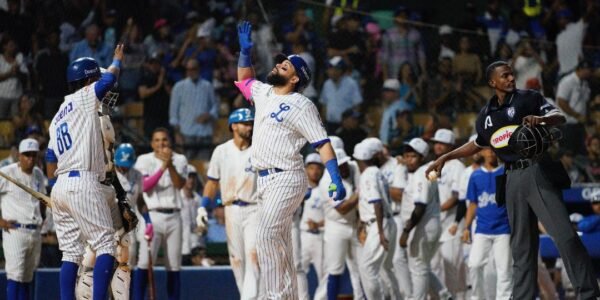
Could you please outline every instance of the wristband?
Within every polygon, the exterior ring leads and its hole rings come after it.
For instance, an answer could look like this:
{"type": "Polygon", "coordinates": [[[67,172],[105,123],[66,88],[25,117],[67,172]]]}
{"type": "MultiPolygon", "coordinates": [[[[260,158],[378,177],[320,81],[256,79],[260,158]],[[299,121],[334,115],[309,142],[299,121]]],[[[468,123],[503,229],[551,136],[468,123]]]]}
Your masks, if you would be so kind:
{"type": "Polygon", "coordinates": [[[150,224],[152,223],[149,215],[149,212],[146,212],[142,214],[143,217],[146,223],[146,224],[150,224]]]}
{"type": "Polygon", "coordinates": [[[200,206],[205,208],[209,207],[210,203],[211,203],[211,199],[208,197],[204,196],[201,198],[200,205],[200,206]]]}
{"type": "Polygon", "coordinates": [[[241,50],[238,61],[238,67],[241,68],[248,68],[252,66],[251,58],[250,53],[244,53],[244,49],[241,50]]]}
{"type": "Polygon", "coordinates": [[[48,186],[52,188],[55,184],[57,180],[57,178],[51,178],[49,179],[48,180],[48,186]]]}
{"type": "Polygon", "coordinates": [[[114,58],[111,64],[111,66],[113,66],[119,69],[121,68],[121,60],[115,59],[114,58]]]}
{"type": "Polygon", "coordinates": [[[337,159],[331,159],[325,163],[326,168],[329,173],[333,183],[341,183],[342,181],[339,171],[337,159]]]}

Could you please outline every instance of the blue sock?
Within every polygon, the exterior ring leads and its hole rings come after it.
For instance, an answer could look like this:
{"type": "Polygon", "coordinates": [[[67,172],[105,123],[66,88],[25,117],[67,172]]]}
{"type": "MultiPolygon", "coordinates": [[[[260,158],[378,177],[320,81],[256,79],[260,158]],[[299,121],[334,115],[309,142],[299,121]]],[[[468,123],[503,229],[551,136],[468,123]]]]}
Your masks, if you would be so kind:
{"type": "Polygon", "coordinates": [[[133,279],[132,283],[133,287],[132,296],[132,300],[144,300],[145,298],[145,294],[147,287],[148,280],[147,275],[148,270],[139,268],[133,271],[133,279]]]}
{"type": "Polygon", "coordinates": [[[17,300],[18,298],[19,283],[13,280],[7,280],[7,299],[10,300],[17,300]]]}
{"type": "Polygon", "coordinates": [[[72,262],[67,261],[63,261],[61,266],[60,275],[60,290],[61,300],[75,300],[75,289],[76,281],[77,277],[78,265],[72,262]]]}
{"type": "Polygon", "coordinates": [[[330,300],[336,300],[339,292],[339,286],[341,275],[328,275],[327,288],[327,299],[330,300]]]}
{"type": "Polygon", "coordinates": [[[171,300],[179,300],[180,298],[180,272],[178,271],[168,271],[167,274],[167,287],[168,299],[171,300]]]}
{"type": "Polygon", "coordinates": [[[96,262],[94,266],[93,275],[93,299],[98,300],[103,300],[107,299],[108,291],[108,287],[111,281],[114,265],[115,258],[109,254],[102,254],[96,258],[96,262]]]}
{"type": "Polygon", "coordinates": [[[28,283],[22,282],[24,283],[19,283],[19,300],[29,300],[29,289],[30,283],[28,283]]]}

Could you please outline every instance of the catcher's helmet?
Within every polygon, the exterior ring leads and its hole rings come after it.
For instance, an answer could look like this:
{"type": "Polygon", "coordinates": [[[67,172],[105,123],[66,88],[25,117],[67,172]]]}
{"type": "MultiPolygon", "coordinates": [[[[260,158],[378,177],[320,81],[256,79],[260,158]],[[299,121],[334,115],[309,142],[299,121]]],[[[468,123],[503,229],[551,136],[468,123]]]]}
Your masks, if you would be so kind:
{"type": "Polygon", "coordinates": [[[125,143],[118,146],[115,152],[114,162],[116,166],[120,167],[131,168],[134,164],[136,160],[135,150],[132,145],[128,143],[125,143]]]}
{"type": "Polygon", "coordinates": [[[234,110],[229,116],[228,121],[228,125],[231,130],[231,124],[245,122],[254,121],[254,112],[251,110],[247,108],[241,108],[234,110]]]}
{"type": "Polygon", "coordinates": [[[67,69],[67,82],[72,83],[83,79],[95,77],[99,77],[101,75],[101,71],[99,66],[95,59],[88,57],[84,57],[77,59],[70,64],[67,69]]]}
{"type": "Polygon", "coordinates": [[[519,125],[512,134],[508,142],[508,146],[515,152],[521,156],[521,158],[525,158],[532,159],[540,157],[548,148],[552,142],[557,140],[562,137],[561,131],[559,129],[554,127],[549,129],[544,125],[529,126],[523,125],[519,125]]]}

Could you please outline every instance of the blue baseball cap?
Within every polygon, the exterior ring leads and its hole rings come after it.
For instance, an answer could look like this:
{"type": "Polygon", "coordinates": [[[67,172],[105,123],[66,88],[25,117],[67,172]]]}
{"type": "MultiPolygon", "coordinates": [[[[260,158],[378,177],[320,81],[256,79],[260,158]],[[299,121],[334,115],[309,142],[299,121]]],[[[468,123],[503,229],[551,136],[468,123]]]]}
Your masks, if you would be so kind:
{"type": "Polygon", "coordinates": [[[311,79],[311,71],[307,64],[301,56],[295,55],[286,56],[283,54],[278,54],[275,58],[276,65],[277,64],[281,63],[286,60],[289,60],[294,67],[295,72],[299,79],[299,82],[296,84],[295,91],[299,91],[307,86],[311,79]]]}
{"type": "Polygon", "coordinates": [[[128,143],[126,143],[119,145],[116,150],[114,160],[115,165],[119,167],[130,168],[133,166],[136,160],[135,151],[132,145],[128,143]]]}

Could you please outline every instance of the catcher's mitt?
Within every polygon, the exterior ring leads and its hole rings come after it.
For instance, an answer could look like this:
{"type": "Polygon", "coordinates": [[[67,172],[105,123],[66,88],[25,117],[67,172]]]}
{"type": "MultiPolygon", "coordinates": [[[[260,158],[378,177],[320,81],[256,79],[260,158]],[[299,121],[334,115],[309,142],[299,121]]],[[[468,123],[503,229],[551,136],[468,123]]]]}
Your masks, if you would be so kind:
{"type": "Polygon", "coordinates": [[[132,230],[137,227],[139,221],[135,213],[128,202],[127,198],[122,196],[121,197],[117,196],[118,201],[117,202],[118,207],[121,215],[122,220],[122,224],[126,232],[130,232],[132,230]]]}

